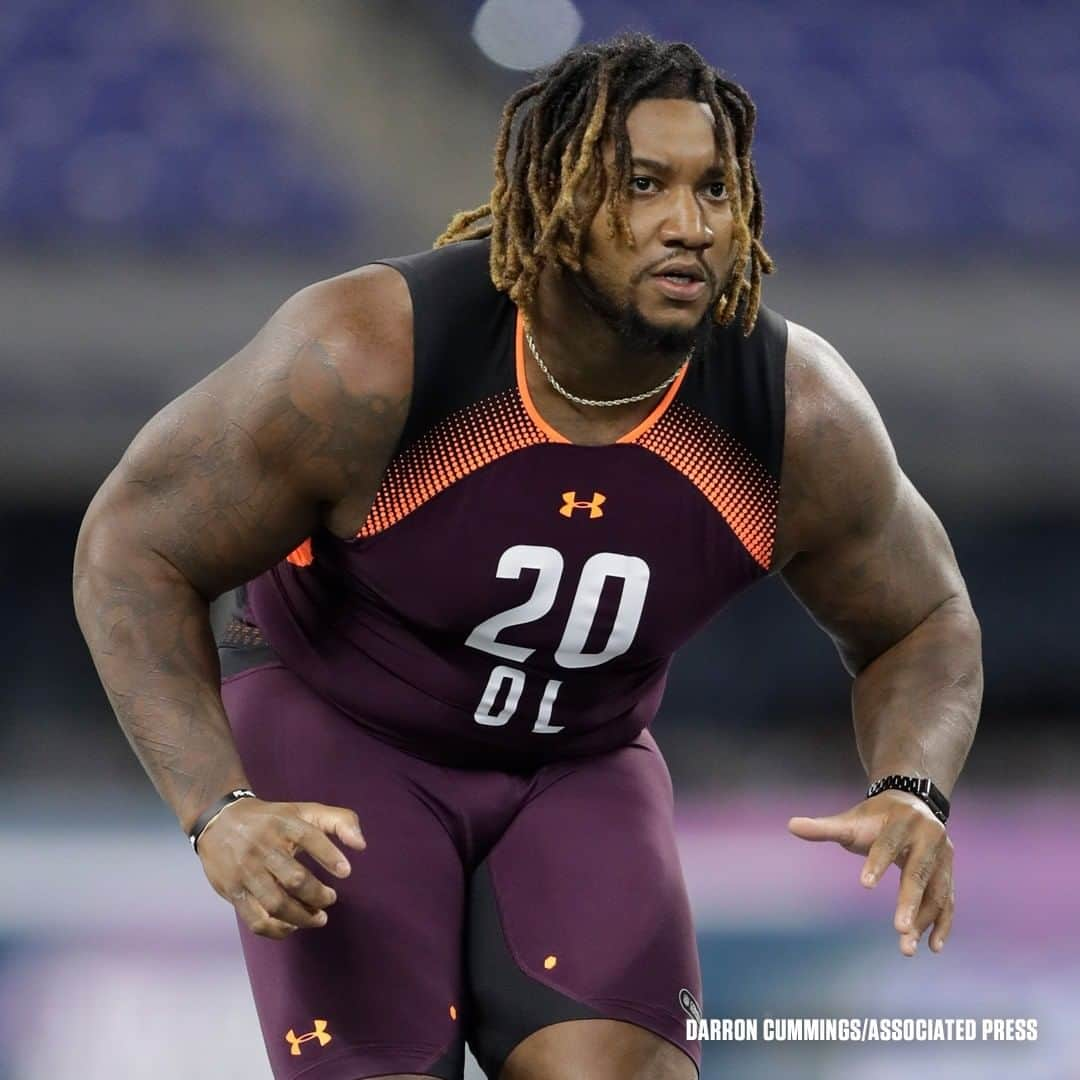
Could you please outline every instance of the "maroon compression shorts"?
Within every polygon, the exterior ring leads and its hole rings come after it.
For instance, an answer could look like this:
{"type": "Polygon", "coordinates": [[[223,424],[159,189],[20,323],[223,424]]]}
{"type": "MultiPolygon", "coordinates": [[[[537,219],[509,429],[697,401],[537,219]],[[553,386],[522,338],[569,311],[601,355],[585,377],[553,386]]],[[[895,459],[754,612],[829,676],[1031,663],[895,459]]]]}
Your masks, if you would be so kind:
{"type": "Polygon", "coordinates": [[[405,1072],[461,1080],[466,1041],[491,1080],[516,1045],[541,1027],[567,1020],[607,1018],[636,1023],[677,1045],[700,1066],[700,1043],[686,1040],[686,1019],[701,1000],[699,960],[674,836],[671,780],[662,756],[648,731],[627,746],[601,756],[547,765],[529,774],[445,767],[387,745],[316,695],[281,664],[268,664],[225,679],[223,698],[248,777],[263,800],[316,801],[355,809],[368,844],[365,852],[347,851],[354,870],[344,882],[319,873],[339,894],[325,927],[299,930],[281,942],[257,936],[240,926],[244,953],[273,1073],[280,1080],[353,1080],[405,1072]]]}

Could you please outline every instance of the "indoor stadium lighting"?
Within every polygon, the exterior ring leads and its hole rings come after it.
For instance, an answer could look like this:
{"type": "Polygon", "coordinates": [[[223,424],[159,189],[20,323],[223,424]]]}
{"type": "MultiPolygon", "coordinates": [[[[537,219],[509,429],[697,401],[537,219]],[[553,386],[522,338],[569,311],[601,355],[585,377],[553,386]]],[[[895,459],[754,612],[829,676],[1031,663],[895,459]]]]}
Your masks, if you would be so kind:
{"type": "Polygon", "coordinates": [[[486,0],[477,13],[472,28],[472,36],[479,49],[496,64],[515,70],[531,70],[550,63],[575,44],[582,29],[583,19],[573,0],[486,0]]]}

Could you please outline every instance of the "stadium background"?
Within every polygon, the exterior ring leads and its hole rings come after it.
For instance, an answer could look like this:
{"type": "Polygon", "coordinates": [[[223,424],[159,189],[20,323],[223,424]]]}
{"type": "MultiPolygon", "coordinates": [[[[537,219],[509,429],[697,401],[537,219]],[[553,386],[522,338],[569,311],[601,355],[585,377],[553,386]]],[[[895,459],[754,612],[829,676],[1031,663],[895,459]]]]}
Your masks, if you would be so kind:
{"type": "Polygon", "coordinates": [[[872,895],[857,886],[858,859],[786,835],[789,814],[834,812],[855,803],[863,780],[850,731],[846,679],[830,645],[776,582],[740,599],[681,657],[656,729],[676,775],[685,863],[698,918],[709,1016],[1024,1016],[1040,1020],[1037,1044],[707,1046],[704,1077],[893,1078],[932,1066],[949,1077],[1080,1077],[1080,945],[1076,936],[1080,672],[1074,632],[1080,519],[1076,297],[1080,295],[1080,10],[1075,3],[851,0],[636,4],[607,0],[295,2],[287,0],[5,0],[0,12],[0,599],[4,641],[0,656],[0,1080],[265,1076],[267,1070],[228,909],[212,892],[113,722],[72,618],[69,584],[72,548],[84,505],[136,430],[158,407],[235,351],[290,291],[375,257],[424,248],[454,211],[486,197],[498,111],[528,69],[578,41],[632,27],[690,41],[751,91],[761,109],[756,154],[766,199],[766,243],[780,264],[765,300],[835,342],[875,395],[907,470],[949,527],[984,628],[988,691],[981,732],[955,799],[959,919],[944,956],[902,960],[890,925],[896,872],[872,895]]]}

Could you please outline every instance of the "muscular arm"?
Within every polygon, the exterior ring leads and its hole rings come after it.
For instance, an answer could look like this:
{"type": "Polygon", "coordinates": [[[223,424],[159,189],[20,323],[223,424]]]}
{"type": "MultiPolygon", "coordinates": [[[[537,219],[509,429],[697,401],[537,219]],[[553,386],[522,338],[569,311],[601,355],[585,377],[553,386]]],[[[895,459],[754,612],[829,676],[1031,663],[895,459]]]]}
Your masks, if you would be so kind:
{"type": "Polygon", "coordinates": [[[403,280],[389,268],[373,267],[305,289],[285,303],[247,347],[147,423],[92,501],[80,532],[75,559],[74,592],[77,617],[118,720],[157,789],[186,830],[200,812],[229,789],[247,785],[220,701],[217,655],[208,620],[208,601],[274,565],[309,535],[320,521],[342,532],[361,522],[401,431],[411,383],[411,309],[403,280]]]}
{"type": "MultiPolygon", "coordinates": [[[[852,694],[855,735],[861,759],[871,780],[894,773],[930,777],[948,796],[961,770],[976,731],[982,690],[980,630],[952,550],[940,521],[901,471],[879,415],[864,388],[836,352],[816,334],[791,323],[788,357],[788,418],[776,561],[787,585],[832,639],[854,680],[852,694]]],[[[947,874],[933,884],[951,922],[951,846],[927,809],[912,796],[889,791],[863,804],[880,829],[867,843],[851,822],[828,818],[839,834],[800,832],[807,838],[839,839],[853,850],[871,849],[862,881],[874,885],[894,859],[905,866],[896,923],[901,932],[924,921],[917,908],[936,870],[948,862],[947,874]],[[889,807],[906,803],[923,818],[924,840],[920,841],[889,807]]],[[[940,948],[949,924],[938,922],[933,944],[940,948]]],[[[910,956],[917,934],[901,947],[910,956]]]]}
{"type": "Polygon", "coordinates": [[[789,352],[789,417],[780,522],[784,581],[833,640],[848,671],[853,675],[853,711],[859,753],[870,777],[899,773],[930,775],[947,795],[960,772],[975,732],[982,685],[979,630],[954,554],[939,520],[901,471],[881,420],[864,388],[834,350],[809,330],[792,325],[789,352]]]}

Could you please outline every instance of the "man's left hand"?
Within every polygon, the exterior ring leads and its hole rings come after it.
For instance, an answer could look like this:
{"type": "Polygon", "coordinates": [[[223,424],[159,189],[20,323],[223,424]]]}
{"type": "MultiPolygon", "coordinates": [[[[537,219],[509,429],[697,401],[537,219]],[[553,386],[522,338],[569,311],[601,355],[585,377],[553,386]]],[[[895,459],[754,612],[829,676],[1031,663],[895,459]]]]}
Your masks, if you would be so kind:
{"type": "Polygon", "coordinates": [[[914,957],[919,939],[929,926],[935,926],[928,942],[932,951],[940,952],[951,929],[955,910],[955,892],[953,882],[953,845],[941,823],[924,803],[908,793],[887,791],[862,802],[840,814],[821,818],[792,817],[787,825],[792,834],[807,841],[835,841],[851,852],[867,855],[860,879],[865,888],[873,888],[894,861],[901,869],[900,891],[893,924],[900,936],[899,948],[904,956],[914,957]]]}

